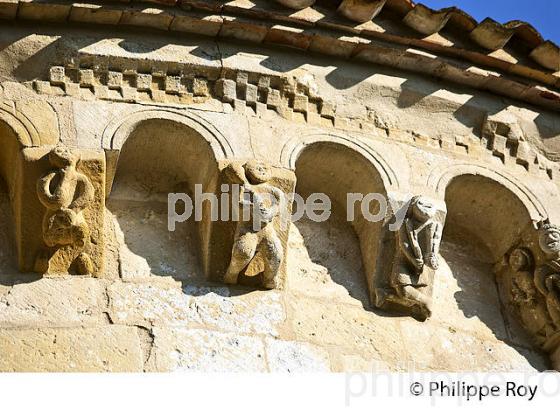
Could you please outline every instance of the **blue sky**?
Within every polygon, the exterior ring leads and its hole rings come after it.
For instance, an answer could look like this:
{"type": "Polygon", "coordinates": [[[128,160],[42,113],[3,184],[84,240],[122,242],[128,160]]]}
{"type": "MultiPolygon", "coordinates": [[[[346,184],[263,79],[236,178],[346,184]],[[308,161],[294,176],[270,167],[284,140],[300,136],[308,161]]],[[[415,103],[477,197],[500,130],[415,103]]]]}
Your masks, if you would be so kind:
{"type": "Polygon", "coordinates": [[[490,17],[499,22],[503,23],[513,20],[522,20],[530,23],[542,34],[545,39],[551,40],[560,45],[560,0],[420,0],[416,3],[421,3],[434,9],[438,9],[444,7],[457,6],[470,14],[480,22],[486,17],[490,17]]]}

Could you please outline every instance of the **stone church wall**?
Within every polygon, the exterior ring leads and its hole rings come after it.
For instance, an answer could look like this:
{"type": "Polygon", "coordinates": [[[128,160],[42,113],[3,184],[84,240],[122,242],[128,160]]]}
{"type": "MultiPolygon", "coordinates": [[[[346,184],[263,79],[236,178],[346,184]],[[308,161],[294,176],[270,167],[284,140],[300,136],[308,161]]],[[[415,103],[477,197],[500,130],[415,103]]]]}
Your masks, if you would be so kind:
{"type": "MultiPolygon", "coordinates": [[[[18,24],[0,36],[0,179],[0,370],[5,371],[361,371],[379,370],[500,371],[558,368],[558,348],[550,320],[538,329],[528,329],[522,315],[548,316],[546,302],[538,295],[530,313],[513,295],[515,279],[508,260],[515,249],[524,248],[533,256],[520,270],[547,266],[547,256],[539,247],[539,228],[560,223],[558,163],[553,160],[560,136],[560,122],[557,111],[425,75],[374,64],[333,59],[316,54],[189,36],[169,37],[121,29],[110,32],[84,28],[18,24]],[[272,176],[266,184],[286,193],[326,193],[333,201],[333,215],[323,224],[304,218],[283,229],[271,224],[279,259],[272,282],[246,273],[226,284],[237,233],[233,224],[211,222],[205,210],[202,221],[181,222],[173,233],[168,230],[168,193],[193,193],[196,183],[212,194],[236,172],[243,179],[253,159],[266,163],[272,176]],[[429,268],[429,302],[419,307],[390,286],[389,277],[398,257],[398,234],[389,230],[391,219],[413,197],[422,197],[434,208],[433,226],[442,231],[435,269],[429,268]],[[387,219],[370,223],[358,208],[355,222],[346,222],[346,193],[381,193],[391,201],[387,219]]],[[[265,275],[275,257],[259,252],[247,269],[265,275]]]]}

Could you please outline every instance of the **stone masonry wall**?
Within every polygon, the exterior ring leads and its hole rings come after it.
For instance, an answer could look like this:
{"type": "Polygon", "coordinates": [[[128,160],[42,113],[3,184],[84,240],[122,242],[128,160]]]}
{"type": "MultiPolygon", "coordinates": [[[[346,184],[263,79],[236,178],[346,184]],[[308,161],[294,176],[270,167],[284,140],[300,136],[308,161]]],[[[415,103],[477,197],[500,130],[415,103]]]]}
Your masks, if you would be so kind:
{"type": "MultiPolygon", "coordinates": [[[[8,111],[24,113],[48,147],[61,144],[106,155],[103,273],[97,277],[73,275],[51,277],[17,271],[17,256],[13,180],[6,177],[0,195],[0,371],[113,371],[117,372],[218,371],[365,371],[376,370],[485,371],[544,370],[551,367],[549,359],[507,313],[507,302],[501,299],[496,270],[505,254],[494,260],[493,246],[463,227],[450,222],[443,232],[439,269],[435,273],[432,316],[425,322],[372,307],[359,239],[351,226],[336,216],[323,224],[304,219],[291,225],[287,239],[286,282],[283,289],[263,290],[257,287],[223,284],[208,280],[202,265],[197,227],[187,221],[174,232],[167,231],[167,195],[172,185],[140,178],[119,171],[118,154],[130,134],[143,132],[135,118],[163,121],[146,127],[146,139],[168,131],[191,137],[184,124],[192,124],[198,136],[207,131],[220,137],[206,144],[212,152],[225,152],[223,159],[244,160],[257,157],[278,168],[298,172],[296,157],[299,147],[326,140],[375,159],[387,191],[428,196],[445,202],[446,175],[477,175],[507,187],[513,196],[479,198],[474,192],[471,208],[495,215],[494,232],[518,232],[500,218],[514,200],[527,207],[528,223],[543,217],[560,221],[557,163],[550,159],[560,137],[559,114],[417,75],[386,68],[299,54],[294,52],[186,37],[173,39],[127,31],[111,33],[111,38],[93,31],[17,25],[0,37],[0,95],[8,111]],[[512,132],[487,137],[493,120],[512,132]],[[513,147],[513,128],[523,135],[513,147]]],[[[205,159],[185,153],[178,147],[178,163],[191,161],[188,170],[206,166],[205,159]]],[[[333,174],[344,175],[354,165],[349,160],[343,169],[331,169],[333,174]]],[[[473,226],[482,221],[474,211],[473,226]]]]}

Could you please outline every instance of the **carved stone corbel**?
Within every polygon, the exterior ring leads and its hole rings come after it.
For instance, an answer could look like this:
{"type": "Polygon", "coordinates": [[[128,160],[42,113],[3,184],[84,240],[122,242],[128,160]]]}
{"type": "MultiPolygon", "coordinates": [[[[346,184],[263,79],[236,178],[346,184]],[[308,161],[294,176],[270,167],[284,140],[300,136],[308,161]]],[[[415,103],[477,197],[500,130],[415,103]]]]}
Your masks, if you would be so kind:
{"type": "Polygon", "coordinates": [[[286,270],[286,259],[289,228],[291,217],[291,194],[295,187],[295,175],[291,171],[272,167],[260,161],[251,160],[247,162],[230,162],[221,165],[220,182],[217,186],[225,187],[229,199],[228,204],[230,210],[228,220],[211,221],[212,227],[208,254],[214,255],[206,260],[207,271],[210,279],[230,284],[240,284],[263,287],[269,289],[279,289],[284,286],[286,270]]]}
{"type": "Polygon", "coordinates": [[[446,213],[445,203],[419,195],[404,203],[392,201],[393,209],[393,219],[391,223],[386,225],[384,248],[380,253],[381,260],[373,281],[372,298],[375,306],[389,311],[393,311],[410,315],[419,320],[426,320],[431,314],[434,277],[436,271],[439,267],[439,250],[446,213]]]}
{"type": "Polygon", "coordinates": [[[24,216],[22,222],[21,241],[25,243],[25,254],[22,259],[22,270],[51,275],[63,275],[71,273],[96,276],[101,276],[103,271],[103,253],[104,245],[103,228],[105,200],[105,159],[103,153],[68,148],[63,146],[52,148],[32,148],[24,150],[24,160],[22,164],[22,174],[25,188],[22,193],[21,212],[24,216]]]}
{"type": "Polygon", "coordinates": [[[502,297],[505,301],[510,311],[524,330],[528,333],[534,344],[549,354],[554,368],[560,371],[560,227],[544,221],[538,224],[538,230],[534,233],[529,232],[521,242],[508,253],[506,267],[502,272],[500,281],[502,297]]]}

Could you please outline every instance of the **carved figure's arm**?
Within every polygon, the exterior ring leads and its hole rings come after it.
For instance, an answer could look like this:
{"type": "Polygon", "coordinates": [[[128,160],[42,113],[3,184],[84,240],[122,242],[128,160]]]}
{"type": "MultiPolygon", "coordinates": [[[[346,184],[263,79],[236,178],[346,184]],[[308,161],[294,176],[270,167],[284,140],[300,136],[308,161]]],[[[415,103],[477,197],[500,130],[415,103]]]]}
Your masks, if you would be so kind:
{"type": "Polygon", "coordinates": [[[421,259],[416,256],[414,249],[411,244],[412,240],[412,236],[411,234],[412,228],[408,219],[405,222],[397,232],[397,239],[400,250],[412,265],[419,269],[420,269],[421,259]]]}
{"type": "Polygon", "coordinates": [[[423,253],[418,241],[418,239],[415,233],[411,222],[408,218],[405,223],[406,233],[407,233],[410,245],[414,254],[415,259],[421,260],[423,257],[423,253]]]}
{"type": "Polygon", "coordinates": [[[58,189],[56,194],[51,193],[50,189],[50,185],[52,181],[56,176],[56,172],[52,172],[41,178],[37,183],[37,193],[40,201],[45,207],[50,209],[54,209],[58,208],[61,200],[60,193],[58,189]]]}

